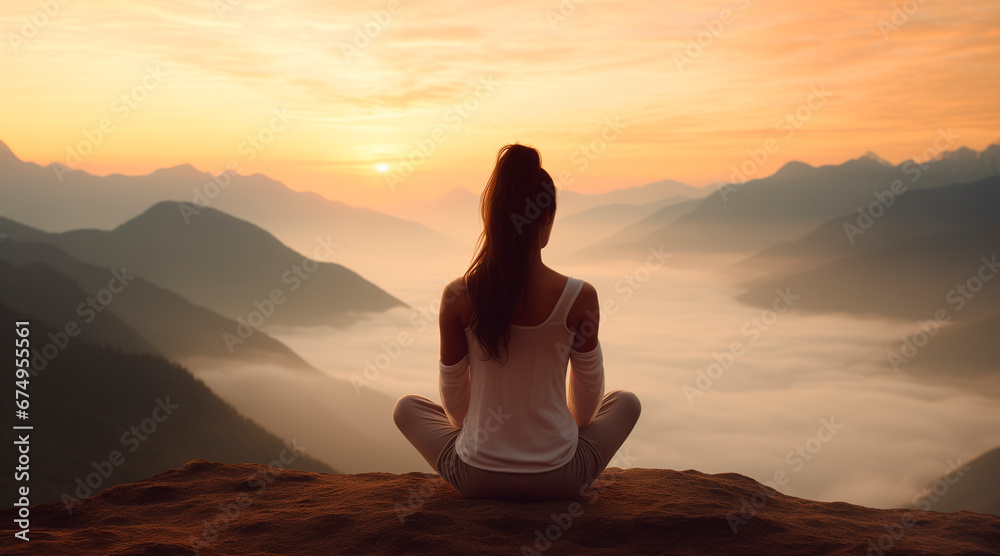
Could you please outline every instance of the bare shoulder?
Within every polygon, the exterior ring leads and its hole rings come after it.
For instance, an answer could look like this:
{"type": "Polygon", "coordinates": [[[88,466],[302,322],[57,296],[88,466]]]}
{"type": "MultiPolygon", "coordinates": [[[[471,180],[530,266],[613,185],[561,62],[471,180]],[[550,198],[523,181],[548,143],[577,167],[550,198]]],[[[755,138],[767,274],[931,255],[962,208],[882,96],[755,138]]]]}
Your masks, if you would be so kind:
{"type": "Polygon", "coordinates": [[[578,331],[580,322],[584,319],[588,318],[595,321],[599,318],[599,305],[598,294],[596,288],[588,282],[584,281],[582,287],[573,304],[568,314],[567,323],[570,328],[578,331]]]}
{"type": "Polygon", "coordinates": [[[598,293],[595,287],[588,282],[584,281],[576,302],[581,303],[585,306],[596,308],[598,307],[598,293]]]}
{"type": "Polygon", "coordinates": [[[596,288],[591,284],[585,281],[567,316],[567,327],[575,333],[574,348],[578,351],[589,351],[597,345],[598,340],[597,335],[598,331],[600,314],[598,294],[596,288]]]}
{"type": "Polygon", "coordinates": [[[570,319],[570,323],[578,322],[583,318],[587,317],[588,313],[592,314],[595,321],[598,317],[597,313],[599,309],[599,304],[598,293],[595,287],[588,282],[584,281],[580,291],[575,300],[569,314],[570,319]]]}
{"type": "Polygon", "coordinates": [[[449,282],[444,289],[444,294],[461,295],[467,291],[467,285],[465,276],[461,275],[449,282]]]}
{"type": "Polygon", "coordinates": [[[464,275],[456,278],[447,284],[442,291],[441,306],[440,314],[446,314],[454,316],[467,323],[466,315],[471,308],[471,299],[468,293],[468,287],[464,275]]]}

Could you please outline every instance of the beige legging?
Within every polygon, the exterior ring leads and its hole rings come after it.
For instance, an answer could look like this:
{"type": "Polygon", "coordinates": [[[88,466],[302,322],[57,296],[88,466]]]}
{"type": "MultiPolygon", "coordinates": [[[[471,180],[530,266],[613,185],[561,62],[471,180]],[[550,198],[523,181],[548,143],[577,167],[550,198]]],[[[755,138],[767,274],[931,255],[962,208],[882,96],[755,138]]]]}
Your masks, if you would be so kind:
{"type": "Polygon", "coordinates": [[[468,465],[456,453],[455,442],[460,431],[449,422],[442,407],[424,396],[408,395],[399,399],[394,407],[393,418],[398,428],[435,471],[463,497],[518,501],[567,500],[578,498],[603,471],[632,430],[639,417],[641,406],[636,394],[616,389],[606,395],[596,416],[588,426],[579,430],[579,440],[574,457],[561,468],[543,473],[508,473],[485,470],[468,465]]]}

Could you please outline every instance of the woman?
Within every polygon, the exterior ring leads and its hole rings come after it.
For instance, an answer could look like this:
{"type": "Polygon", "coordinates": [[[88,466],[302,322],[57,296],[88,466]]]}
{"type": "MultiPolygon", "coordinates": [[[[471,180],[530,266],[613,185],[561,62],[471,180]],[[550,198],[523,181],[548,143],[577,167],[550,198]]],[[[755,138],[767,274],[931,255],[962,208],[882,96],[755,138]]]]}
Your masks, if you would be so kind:
{"type": "Polygon", "coordinates": [[[442,406],[422,396],[408,395],[397,401],[393,416],[397,427],[433,468],[464,497],[521,501],[566,500],[580,497],[603,470],[634,427],[641,409],[636,395],[620,390],[604,395],[603,357],[598,337],[599,303],[595,288],[584,281],[559,274],[541,261],[541,250],[548,242],[556,210],[554,183],[541,164],[539,151],[516,143],[502,148],[480,204],[484,227],[473,262],[465,275],[451,282],[443,291],[439,320],[441,341],[439,383],[442,406]],[[567,364],[571,367],[567,389],[567,364]]]}

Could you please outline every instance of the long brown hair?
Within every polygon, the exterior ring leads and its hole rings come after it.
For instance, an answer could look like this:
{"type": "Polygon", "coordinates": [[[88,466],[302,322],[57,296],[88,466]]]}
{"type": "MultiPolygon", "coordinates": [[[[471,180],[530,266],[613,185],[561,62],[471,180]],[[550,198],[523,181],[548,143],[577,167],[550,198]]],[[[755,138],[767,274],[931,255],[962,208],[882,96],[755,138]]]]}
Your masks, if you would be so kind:
{"type": "Polygon", "coordinates": [[[514,310],[524,289],[535,246],[544,227],[555,216],[556,196],[553,180],[541,166],[541,157],[536,149],[520,144],[510,144],[500,148],[495,166],[480,201],[483,230],[477,242],[477,251],[465,276],[473,307],[470,325],[487,359],[499,359],[500,351],[506,352],[514,310]]]}

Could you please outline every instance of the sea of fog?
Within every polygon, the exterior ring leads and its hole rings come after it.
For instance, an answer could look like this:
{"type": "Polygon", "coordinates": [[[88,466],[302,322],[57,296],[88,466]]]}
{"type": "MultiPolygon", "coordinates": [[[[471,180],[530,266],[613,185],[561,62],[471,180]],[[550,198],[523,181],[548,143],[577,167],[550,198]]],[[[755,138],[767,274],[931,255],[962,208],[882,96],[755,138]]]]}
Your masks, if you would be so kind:
{"type": "MultiPolygon", "coordinates": [[[[914,323],[795,312],[795,292],[775,293],[777,312],[748,306],[733,300],[736,293],[720,273],[681,267],[623,261],[590,267],[558,265],[556,270],[594,283],[604,306],[599,333],[605,359],[607,390],[626,389],[637,393],[644,407],[639,422],[621,451],[623,466],[698,470],[706,473],[737,472],[774,486],[786,494],[824,501],[843,501],[875,507],[896,507],[909,503],[953,464],[962,464],[1000,444],[1000,398],[971,389],[919,380],[904,372],[896,373],[885,362],[886,347],[914,330],[914,323]],[[792,310],[780,312],[791,301],[792,310]]],[[[442,286],[465,269],[458,267],[371,278],[411,307],[368,316],[346,328],[320,328],[268,331],[318,368],[332,376],[397,397],[413,392],[437,400],[438,336],[436,317],[442,286]]]]}

